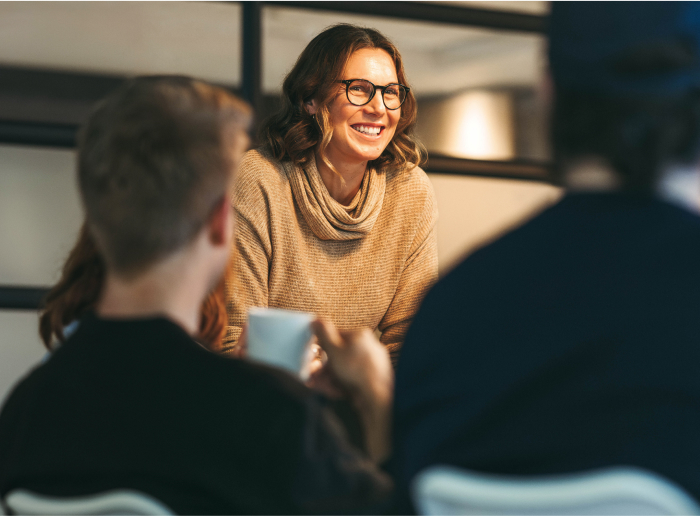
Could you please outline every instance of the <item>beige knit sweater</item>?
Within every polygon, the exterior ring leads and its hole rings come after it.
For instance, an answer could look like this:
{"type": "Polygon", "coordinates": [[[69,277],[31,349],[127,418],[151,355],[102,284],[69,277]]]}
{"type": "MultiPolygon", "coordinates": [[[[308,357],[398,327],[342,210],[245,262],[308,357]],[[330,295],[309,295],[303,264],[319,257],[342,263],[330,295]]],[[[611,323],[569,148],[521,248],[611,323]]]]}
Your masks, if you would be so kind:
{"type": "Polygon", "coordinates": [[[437,210],[432,187],[424,171],[417,167],[403,172],[370,170],[365,175],[360,190],[348,207],[331,198],[313,161],[303,168],[287,163],[279,163],[254,150],[247,153],[241,162],[232,193],[237,225],[233,256],[227,282],[227,303],[229,325],[222,352],[231,352],[240,334],[249,307],[265,306],[305,311],[332,321],[341,330],[368,328],[381,331],[381,339],[395,358],[410,323],[427,289],[437,278],[436,228],[437,210]]]}

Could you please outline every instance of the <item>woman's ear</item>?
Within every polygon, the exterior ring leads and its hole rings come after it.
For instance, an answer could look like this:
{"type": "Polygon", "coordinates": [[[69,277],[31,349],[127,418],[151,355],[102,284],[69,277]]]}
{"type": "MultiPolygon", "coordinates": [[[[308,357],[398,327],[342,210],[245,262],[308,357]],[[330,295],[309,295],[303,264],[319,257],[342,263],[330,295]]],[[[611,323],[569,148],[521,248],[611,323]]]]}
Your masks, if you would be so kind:
{"type": "Polygon", "coordinates": [[[304,106],[307,111],[310,115],[315,115],[317,111],[318,107],[316,102],[315,99],[311,99],[304,102],[304,106]]]}

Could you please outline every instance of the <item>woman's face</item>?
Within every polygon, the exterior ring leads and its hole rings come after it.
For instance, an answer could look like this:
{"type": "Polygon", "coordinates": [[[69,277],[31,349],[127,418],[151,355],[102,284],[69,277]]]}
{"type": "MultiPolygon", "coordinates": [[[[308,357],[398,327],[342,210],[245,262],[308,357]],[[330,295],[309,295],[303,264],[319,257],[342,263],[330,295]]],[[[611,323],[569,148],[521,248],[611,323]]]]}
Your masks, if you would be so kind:
{"type": "MultiPolygon", "coordinates": [[[[338,83],[337,94],[329,106],[331,124],[333,128],[333,136],[326,150],[329,160],[338,168],[355,165],[378,158],[393,138],[401,113],[401,108],[389,111],[384,105],[381,91],[377,89],[375,95],[368,104],[361,106],[354,105],[348,101],[345,84],[338,83]]],[[[398,82],[396,70],[393,60],[386,51],[378,49],[361,49],[352,54],[347,63],[341,80],[354,79],[365,79],[379,87],[398,82]]]]}

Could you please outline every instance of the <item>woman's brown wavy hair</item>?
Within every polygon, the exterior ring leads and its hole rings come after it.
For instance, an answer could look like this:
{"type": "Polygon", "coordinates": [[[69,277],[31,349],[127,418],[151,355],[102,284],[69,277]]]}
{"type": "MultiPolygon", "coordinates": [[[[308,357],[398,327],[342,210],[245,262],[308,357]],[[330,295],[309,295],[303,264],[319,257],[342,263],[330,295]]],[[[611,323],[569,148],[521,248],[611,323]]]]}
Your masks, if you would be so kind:
{"type": "MultiPolygon", "coordinates": [[[[298,165],[306,164],[313,156],[313,152],[318,144],[319,153],[325,164],[335,171],[324,152],[333,135],[328,106],[339,92],[339,84],[335,81],[341,80],[346,63],[353,53],[362,49],[380,49],[387,52],[395,64],[398,82],[409,87],[399,50],[386,37],[376,30],[348,24],[337,24],[323,31],[308,44],[283,82],[282,107],[262,125],[260,138],[264,148],[278,161],[291,161],[298,165]],[[318,107],[315,117],[309,114],[304,104],[312,99],[316,100],[318,107]]],[[[401,115],[394,137],[379,158],[369,163],[379,170],[389,167],[404,169],[423,164],[426,157],[426,150],[413,134],[416,121],[417,105],[413,92],[409,91],[401,110],[401,115]]]]}
{"type": "MultiPolygon", "coordinates": [[[[105,276],[105,265],[85,224],[80,231],[78,241],[71,251],[63,268],[61,277],[57,284],[50,290],[45,299],[45,307],[40,315],[39,326],[40,336],[46,348],[51,350],[54,342],[65,342],[64,328],[73,321],[79,320],[86,311],[94,309],[102,289],[105,276]]],[[[219,348],[226,329],[227,319],[224,297],[224,280],[212,291],[204,301],[201,308],[198,341],[210,349],[219,348]]]]}

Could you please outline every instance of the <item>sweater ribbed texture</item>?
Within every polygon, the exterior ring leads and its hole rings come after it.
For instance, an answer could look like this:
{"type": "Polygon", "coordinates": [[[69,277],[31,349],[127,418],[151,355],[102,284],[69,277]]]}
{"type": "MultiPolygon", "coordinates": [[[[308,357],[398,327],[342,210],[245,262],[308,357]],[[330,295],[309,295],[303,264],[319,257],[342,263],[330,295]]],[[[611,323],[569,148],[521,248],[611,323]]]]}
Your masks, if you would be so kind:
{"type": "Polygon", "coordinates": [[[427,290],[437,278],[436,220],[437,211],[432,187],[425,173],[418,166],[408,171],[385,170],[381,172],[371,169],[366,173],[359,192],[348,206],[343,206],[330,196],[313,161],[303,167],[287,163],[281,164],[257,151],[249,151],[241,162],[232,193],[237,225],[234,249],[227,282],[228,331],[220,352],[233,352],[250,306],[265,306],[310,312],[331,321],[341,330],[368,328],[381,331],[380,340],[387,346],[395,359],[411,320],[427,290]]]}

